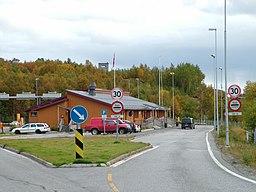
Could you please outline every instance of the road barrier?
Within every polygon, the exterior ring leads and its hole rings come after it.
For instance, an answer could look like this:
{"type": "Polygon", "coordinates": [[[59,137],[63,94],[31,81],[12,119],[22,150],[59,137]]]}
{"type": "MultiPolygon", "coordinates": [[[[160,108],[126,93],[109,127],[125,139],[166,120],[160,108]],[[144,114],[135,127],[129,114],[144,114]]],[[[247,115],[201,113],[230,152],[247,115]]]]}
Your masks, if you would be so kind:
{"type": "Polygon", "coordinates": [[[84,158],[83,145],[84,141],[83,134],[83,130],[81,129],[76,129],[75,134],[75,143],[76,147],[75,145],[76,153],[76,159],[79,159],[84,158]]]}

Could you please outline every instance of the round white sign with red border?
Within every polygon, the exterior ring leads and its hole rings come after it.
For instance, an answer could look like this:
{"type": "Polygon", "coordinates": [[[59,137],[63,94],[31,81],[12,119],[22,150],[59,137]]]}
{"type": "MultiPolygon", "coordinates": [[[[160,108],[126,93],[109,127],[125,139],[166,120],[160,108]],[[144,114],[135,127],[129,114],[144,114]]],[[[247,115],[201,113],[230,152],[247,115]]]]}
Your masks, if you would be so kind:
{"type": "Polygon", "coordinates": [[[122,102],[118,101],[114,101],[111,105],[111,109],[114,114],[118,114],[122,112],[124,110],[124,106],[122,102]]]}
{"type": "Polygon", "coordinates": [[[111,90],[111,95],[112,99],[117,100],[121,100],[124,95],[124,93],[122,89],[120,88],[115,88],[111,90]]]}
{"type": "Polygon", "coordinates": [[[235,98],[239,97],[241,93],[241,89],[238,85],[234,84],[232,85],[228,88],[228,94],[233,98],[235,98]]]}
{"type": "Polygon", "coordinates": [[[234,98],[229,101],[228,106],[231,111],[236,112],[240,110],[242,105],[240,100],[236,98],[234,98]]]}

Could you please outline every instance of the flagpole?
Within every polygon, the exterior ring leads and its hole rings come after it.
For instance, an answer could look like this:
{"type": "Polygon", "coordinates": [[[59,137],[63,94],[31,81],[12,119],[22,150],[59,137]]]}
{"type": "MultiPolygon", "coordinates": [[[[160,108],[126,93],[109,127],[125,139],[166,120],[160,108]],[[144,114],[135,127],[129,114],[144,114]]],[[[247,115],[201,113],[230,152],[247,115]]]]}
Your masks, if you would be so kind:
{"type": "Polygon", "coordinates": [[[116,87],[115,74],[115,67],[114,70],[114,89],[116,87]]]}
{"type": "Polygon", "coordinates": [[[114,71],[114,89],[116,86],[115,73],[115,52],[114,54],[112,63],[113,65],[113,67],[112,67],[114,71]]]}

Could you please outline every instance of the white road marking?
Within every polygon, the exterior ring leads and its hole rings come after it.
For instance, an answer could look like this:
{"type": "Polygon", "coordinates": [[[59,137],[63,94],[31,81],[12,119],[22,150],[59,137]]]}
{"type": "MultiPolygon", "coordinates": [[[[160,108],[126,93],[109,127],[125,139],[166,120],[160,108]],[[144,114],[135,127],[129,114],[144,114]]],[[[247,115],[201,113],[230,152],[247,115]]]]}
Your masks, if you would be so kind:
{"type": "Polygon", "coordinates": [[[250,182],[254,184],[256,184],[256,181],[242,176],[230,170],[221,164],[216,158],[213,153],[208,140],[208,134],[209,132],[206,133],[206,138],[207,148],[210,155],[214,162],[222,169],[228,173],[243,180],[250,182]]]}
{"type": "Polygon", "coordinates": [[[136,154],[131,156],[116,163],[110,166],[112,167],[116,167],[121,165],[129,161],[130,160],[135,158],[146,153],[158,148],[160,146],[154,146],[154,147],[149,149],[136,154]]]}

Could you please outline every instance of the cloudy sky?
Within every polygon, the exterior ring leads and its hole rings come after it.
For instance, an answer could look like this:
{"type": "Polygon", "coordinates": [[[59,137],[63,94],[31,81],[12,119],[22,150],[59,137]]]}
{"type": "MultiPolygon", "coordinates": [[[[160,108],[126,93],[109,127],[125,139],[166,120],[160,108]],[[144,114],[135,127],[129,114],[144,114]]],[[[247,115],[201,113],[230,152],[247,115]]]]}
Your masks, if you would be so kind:
{"type": "MultiPolygon", "coordinates": [[[[198,66],[206,76],[205,82],[210,85],[213,81],[214,62],[210,55],[214,53],[214,32],[207,29],[212,28],[217,28],[217,59],[218,67],[223,66],[224,24],[224,0],[114,0],[21,0],[0,0],[0,57],[7,59],[17,58],[23,61],[33,61],[38,58],[66,60],[68,58],[78,63],[84,63],[87,58],[96,65],[100,62],[112,62],[114,51],[116,55],[116,68],[129,68],[134,65],[139,66],[141,62],[151,67],[161,65],[169,67],[171,63],[175,65],[184,62],[188,62],[198,66]]],[[[227,72],[228,84],[238,84],[243,88],[247,80],[256,81],[256,66],[255,62],[256,48],[256,0],[227,0],[227,72]]],[[[218,74],[220,79],[220,69],[218,74]]]]}

